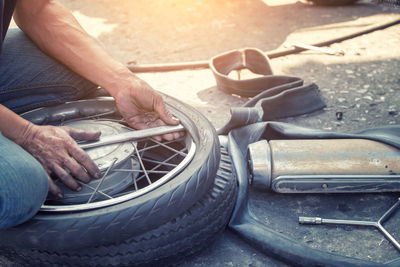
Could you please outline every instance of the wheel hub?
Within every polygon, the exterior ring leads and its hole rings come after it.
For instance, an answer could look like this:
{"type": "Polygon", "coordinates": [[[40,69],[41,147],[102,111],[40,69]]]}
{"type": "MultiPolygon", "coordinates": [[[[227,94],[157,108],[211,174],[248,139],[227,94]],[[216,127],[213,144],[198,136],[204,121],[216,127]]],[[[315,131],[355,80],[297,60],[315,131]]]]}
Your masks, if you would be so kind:
{"type": "MultiPolygon", "coordinates": [[[[60,202],[64,204],[85,203],[90,199],[95,200],[107,199],[107,196],[114,196],[122,191],[132,184],[134,179],[136,179],[139,173],[132,172],[114,171],[115,170],[136,170],[140,169],[140,165],[136,158],[132,156],[135,150],[136,142],[124,142],[120,143],[91,148],[85,150],[101,171],[102,179],[93,179],[87,184],[82,183],[82,190],[78,192],[71,190],[58,180],[56,180],[56,184],[63,190],[64,198],[59,200],[51,199],[54,201],[60,202]],[[95,188],[99,189],[93,194],[95,188]]],[[[68,122],[64,122],[63,125],[88,131],[101,131],[102,136],[109,136],[133,130],[119,123],[111,121],[97,121],[84,119],[82,120],[72,120],[68,122]]]]}

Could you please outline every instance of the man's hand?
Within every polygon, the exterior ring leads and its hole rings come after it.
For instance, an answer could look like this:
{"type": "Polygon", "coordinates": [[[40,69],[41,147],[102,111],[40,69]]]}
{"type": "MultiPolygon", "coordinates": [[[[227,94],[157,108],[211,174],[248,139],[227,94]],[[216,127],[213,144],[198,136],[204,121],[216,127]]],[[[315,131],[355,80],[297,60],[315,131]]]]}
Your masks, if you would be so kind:
{"type": "Polygon", "coordinates": [[[30,124],[28,129],[24,132],[24,139],[21,146],[36,158],[44,168],[48,175],[50,193],[61,198],[63,197],[61,190],[53,181],[50,177],[50,174],[54,174],[67,186],[73,190],[80,191],[81,187],[75,178],[85,183],[91,180],[90,176],[99,178],[101,174],[97,166],[91,159],[86,152],[81,149],[74,140],[89,141],[98,139],[101,133],[99,131],[95,132],[89,132],[68,127],[45,126],[41,126],[30,124]]]}
{"type": "MultiPolygon", "coordinates": [[[[146,129],[148,128],[166,125],[175,125],[179,124],[179,120],[173,117],[167,108],[161,95],[155,91],[144,81],[136,77],[128,80],[132,81],[129,86],[121,88],[115,96],[117,108],[128,124],[135,129],[146,129]]],[[[154,139],[161,141],[162,138],[166,140],[173,140],[179,138],[182,133],[176,132],[170,134],[166,134],[162,136],[155,136],[154,139]]]]}

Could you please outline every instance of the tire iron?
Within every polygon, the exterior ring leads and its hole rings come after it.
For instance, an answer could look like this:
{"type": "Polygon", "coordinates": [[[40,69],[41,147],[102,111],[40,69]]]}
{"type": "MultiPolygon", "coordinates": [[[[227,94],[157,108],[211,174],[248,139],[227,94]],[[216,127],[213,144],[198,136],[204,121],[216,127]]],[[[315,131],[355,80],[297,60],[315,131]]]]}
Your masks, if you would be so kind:
{"type": "Polygon", "coordinates": [[[179,131],[185,131],[184,127],[180,124],[175,126],[163,126],[151,128],[140,130],[134,130],[129,132],[113,135],[102,137],[97,141],[93,142],[89,142],[79,143],[77,144],[83,149],[87,149],[105,145],[108,145],[118,143],[143,139],[149,137],[161,135],[179,131]]]}
{"type": "Polygon", "coordinates": [[[395,247],[397,249],[400,251],[400,243],[384,228],[382,224],[389,219],[394,212],[400,205],[400,197],[397,202],[391,207],[380,217],[378,221],[369,221],[347,220],[329,219],[325,219],[317,217],[307,217],[299,216],[299,224],[310,224],[314,225],[327,224],[346,225],[361,226],[372,226],[377,228],[395,247]]]}

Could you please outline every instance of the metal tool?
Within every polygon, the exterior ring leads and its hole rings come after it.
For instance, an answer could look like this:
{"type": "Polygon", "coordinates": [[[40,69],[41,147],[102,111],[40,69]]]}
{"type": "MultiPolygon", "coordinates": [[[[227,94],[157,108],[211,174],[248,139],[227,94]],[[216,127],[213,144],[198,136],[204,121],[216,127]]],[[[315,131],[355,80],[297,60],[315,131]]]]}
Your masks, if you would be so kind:
{"type": "Polygon", "coordinates": [[[317,217],[307,217],[299,216],[299,224],[310,224],[314,225],[327,224],[346,225],[363,226],[371,226],[375,227],[380,230],[385,237],[400,251],[400,243],[384,228],[382,224],[389,219],[394,212],[400,205],[400,197],[397,202],[387,211],[380,217],[378,221],[374,222],[375,221],[367,221],[347,220],[329,219],[325,219],[317,217]]]}
{"type": "Polygon", "coordinates": [[[344,55],[344,51],[340,50],[335,50],[326,48],[322,48],[317,46],[310,45],[302,43],[297,42],[291,44],[293,47],[305,49],[319,52],[331,55],[344,55]]]}
{"type": "Polygon", "coordinates": [[[375,141],[364,139],[314,139],[312,140],[263,140],[248,145],[247,159],[248,163],[249,179],[251,184],[267,189],[271,189],[280,193],[341,193],[364,192],[400,192],[400,149],[375,141]]]}
{"type": "Polygon", "coordinates": [[[87,143],[79,143],[79,146],[83,149],[87,149],[105,145],[137,140],[149,137],[161,135],[179,131],[184,131],[184,127],[180,124],[175,126],[163,126],[146,129],[140,130],[134,130],[124,133],[122,133],[110,136],[101,137],[98,141],[87,143]]]}

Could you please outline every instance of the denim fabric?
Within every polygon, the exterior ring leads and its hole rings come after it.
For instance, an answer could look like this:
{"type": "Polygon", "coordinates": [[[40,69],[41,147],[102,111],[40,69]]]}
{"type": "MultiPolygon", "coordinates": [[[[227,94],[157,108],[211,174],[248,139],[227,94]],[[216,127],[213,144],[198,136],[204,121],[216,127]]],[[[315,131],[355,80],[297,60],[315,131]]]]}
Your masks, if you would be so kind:
{"type": "MultiPolygon", "coordinates": [[[[80,99],[97,92],[97,86],[76,74],[58,62],[42,53],[23,32],[18,29],[9,29],[3,44],[3,50],[0,56],[0,103],[17,113],[19,113],[39,107],[43,107],[80,99]]],[[[17,225],[31,218],[38,210],[43,203],[48,193],[48,183],[46,174],[39,162],[23,149],[0,134],[0,230],[17,225]]]]}
{"type": "Polygon", "coordinates": [[[0,103],[17,113],[19,113],[36,108],[54,105],[83,98],[97,90],[97,86],[73,72],[55,60],[49,57],[39,50],[23,32],[18,29],[10,29],[7,34],[3,44],[3,50],[0,56],[0,103]]]}
{"type": "Polygon", "coordinates": [[[9,26],[12,16],[16,4],[16,0],[0,0],[0,53],[1,51],[1,46],[9,26]]]}
{"type": "Polygon", "coordinates": [[[31,218],[39,209],[46,198],[48,191],[48,182],[46,173],[40,163],[34,159],[31,155],[19,146],[5,137],[0,132],[0,229],[4,229],[13,226],[17,225],[31,218]]]}

